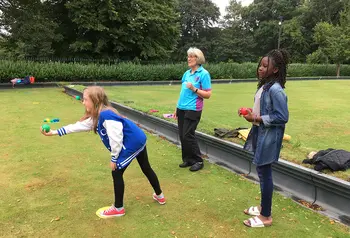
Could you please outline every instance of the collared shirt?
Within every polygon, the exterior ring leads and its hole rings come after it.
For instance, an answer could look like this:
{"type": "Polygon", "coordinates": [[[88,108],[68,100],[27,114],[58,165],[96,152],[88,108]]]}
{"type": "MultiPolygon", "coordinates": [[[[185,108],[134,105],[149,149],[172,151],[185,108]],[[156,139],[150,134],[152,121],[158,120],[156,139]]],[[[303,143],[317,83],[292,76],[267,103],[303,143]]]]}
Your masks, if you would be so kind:
{"type": "Polygon", "coordinates": [[[186,85],[189,81],[192,85],[200,90],[209,91],[211,90],[211,78],[209,72],[206,70],[201,66],[192,74],[190,69],[185,72],[182,78],[182,85],[178,102],[177,107],[178,108],[182,110],[186,110],[201,111],[203,107],[203,99],[190,89],[187,88],[186,85]]]}

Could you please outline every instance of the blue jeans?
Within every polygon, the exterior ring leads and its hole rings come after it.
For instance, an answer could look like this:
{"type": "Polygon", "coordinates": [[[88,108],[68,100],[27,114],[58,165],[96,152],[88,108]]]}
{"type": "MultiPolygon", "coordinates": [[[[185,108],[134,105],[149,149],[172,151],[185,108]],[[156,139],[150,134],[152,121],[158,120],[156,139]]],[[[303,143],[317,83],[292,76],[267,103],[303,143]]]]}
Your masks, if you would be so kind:
{"type": "Polygon", "coordinates": [[[258,174],[260,182],[261,198],[261,215],[267,217],[271,216],[272,199],[273,191],[272,169],[272,164],[268,164],[261,166],[257,166],[256,170],[258,174]]]}

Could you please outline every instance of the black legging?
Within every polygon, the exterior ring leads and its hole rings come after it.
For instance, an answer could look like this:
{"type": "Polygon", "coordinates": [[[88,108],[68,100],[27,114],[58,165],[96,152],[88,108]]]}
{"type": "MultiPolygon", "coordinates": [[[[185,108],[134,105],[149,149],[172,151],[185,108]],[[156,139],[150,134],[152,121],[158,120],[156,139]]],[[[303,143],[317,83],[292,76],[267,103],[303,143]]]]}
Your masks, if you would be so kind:
{"type": "MultiPolygon", "coordinates": [[[[146,146],[145,147],[136,157],[140,167],[141,167],[142,172],[145,174],[157,195],[160,195],[162,192],[157,176],[151,167],[148,158],[146,146]]],[[[114,205],[118,208],[123,207],[124,186],[123,174],[126,169],[128,166],[121,169],[117,169],[113,171],[112,172],[113,181],[114,185],[114,189],[115,201],[114,205]]]]}

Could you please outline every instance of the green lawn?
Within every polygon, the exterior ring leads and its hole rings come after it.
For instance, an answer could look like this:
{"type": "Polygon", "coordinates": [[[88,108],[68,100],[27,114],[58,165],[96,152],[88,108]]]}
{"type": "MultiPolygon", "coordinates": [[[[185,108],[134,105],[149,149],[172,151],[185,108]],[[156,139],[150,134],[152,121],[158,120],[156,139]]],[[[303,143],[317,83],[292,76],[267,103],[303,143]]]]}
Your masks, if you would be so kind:
{"type": "MultiPolygon", "coordinates": [[[[62,93],[62,89],[14,89],[0,92],[1,99],[0,150],[0,237],[255,237],[259,236],[272,237],[349,237],[350,232],[349,228],[305,208],[287,198],[274,193],[273,210],[274,226],[264,229],[247,229],[241,221],[248,217],[241,212],[250,205],[258,205],[259,186],[238,175],[212,164],[205,163],[205,169],[196,173],[191,173],[186,169],[177,168],[181,158],[180,148],[148,133],[148,149],[151,163],[158,175],[168,203],[162,207],[151,199],[152,189],[134,161],[125,173],[126,188],[125,199],[126,216],[120,218],[105,220],[100,219],[94,214],[98,208],[110,205],[113,197],[112,182],[109,166],[109,156],[98,136],[91,133],[84,133],[69,135],[63,138],[42,136],[39,131],[45,117],[57,117],[61,119],[60,123],[52,125],[53,129],[75,121],[84,113],[83,106],[76,100],[62,93]]],[[[123,87],[120,91],[128,89],[123,87]]]]}
{"type": "MultiPolygon", "coordinates": [[[[284,143],[284,148],[282,151],[281,157],[290,161],[300,164],[309,152],[315,150],[323,150],[328,148],[343,149],[350,151],[350,125],[348,122],[350,118],[350,94],[346,92],[350,85],[350,81],[346,80],[342,81],[336,81],[295,81],[287,82],[286,86],[290,115],[290,119],[286,128],[286,133],[292,136],[291,143],[284,143]]],[[[197,130],[213,135],[214,128],[225,128],[232,129],[240,127],[251,127],[244,119],[237,116],[237,111],[239,107],[252,107],[253,103],[253,98],[256,88],[256,83],[236,83],[232,84],[212,84],[213,92],[212,96],[209,100],[205,100],[205,104],[201,121],[197,130]]],[[[161,112],[153,114],[162,117],[162,113],[173,113],[175,109],[179,94],[180,86],[176,85],[174,86],[148,86],[126,87],[105,87],[106,90],[111,100],[121,103],[142,111],[147,112],[151,109],[156,109],[161,112]]],[[[350,181],[350,169],[345,172],[340,172],[332,173],[325,171],[330,174],[348,181],[350,181]]],[[[233,140],[234,142],[243,143],[241,140],[233,140]]],[[[306,167],[313,168],[311,165],[306,167]]]]}

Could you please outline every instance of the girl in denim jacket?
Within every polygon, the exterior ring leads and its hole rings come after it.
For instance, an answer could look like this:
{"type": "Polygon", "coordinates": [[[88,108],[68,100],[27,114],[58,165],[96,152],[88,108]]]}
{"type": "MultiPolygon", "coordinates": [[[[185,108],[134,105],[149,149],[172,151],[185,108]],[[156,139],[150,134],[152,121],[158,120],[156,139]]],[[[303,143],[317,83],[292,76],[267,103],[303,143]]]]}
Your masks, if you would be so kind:
{"type": "Polygon", "coordinates": [[[285,125],[288,121],[289,115],[287,103],[287,97],[284,91],[286,80],[286,73],[288,61],[288,53],[283,50],[272,50],[265,56],[261,58],[257,70],[257,76],[259,80],[258,89],[255,95],[253,111],[244,116],[245,119],[253,124],[243,149],[245,149],[254,153],[253,163],[255,163],[260,182],[261,196],[261,202],[260,206],[254,206],[244,210],[245,214],[255,216],[243,222],[245,225],[251,227],[259,227],[270,226],[272,222],[271,212],[273,188],[272,171],[272,163],[278,161],[285,129],[285,125]]]}

